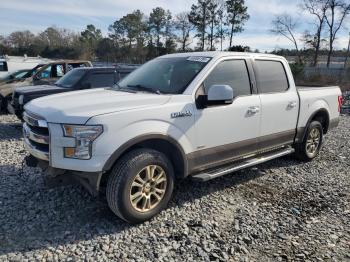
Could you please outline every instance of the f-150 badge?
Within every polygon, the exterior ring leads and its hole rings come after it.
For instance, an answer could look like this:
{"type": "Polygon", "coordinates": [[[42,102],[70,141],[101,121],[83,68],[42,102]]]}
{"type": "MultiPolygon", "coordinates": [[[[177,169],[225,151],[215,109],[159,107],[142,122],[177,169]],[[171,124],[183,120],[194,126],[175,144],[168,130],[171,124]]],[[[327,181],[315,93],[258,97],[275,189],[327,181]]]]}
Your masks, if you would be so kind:
{"type": "Polygon", "coordinates": [[[187,111],[189,110],[182,112],[177,112],[171,113],[171,118],[187,117],[193,116],[192,115],[191,111],[187,111]]]}

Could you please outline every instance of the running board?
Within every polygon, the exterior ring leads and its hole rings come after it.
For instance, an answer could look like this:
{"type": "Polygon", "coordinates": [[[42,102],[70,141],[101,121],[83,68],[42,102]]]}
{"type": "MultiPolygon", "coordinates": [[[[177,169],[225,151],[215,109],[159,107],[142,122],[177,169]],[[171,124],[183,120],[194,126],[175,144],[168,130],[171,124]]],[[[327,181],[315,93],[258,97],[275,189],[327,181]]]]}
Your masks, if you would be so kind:
{"type": "Polygon", "coordinates": [[[203,182],[228,174],[239,170],[260,164],[270,160],[294,153],[295,150],[292,148],[286,148],[267,153],[251,158],[248,159],[242,162],[230,165],[223,168],[216,169],[206,173],[201,173],[191,176],[191,177],[194,181],[198,181],[203,182]]]}

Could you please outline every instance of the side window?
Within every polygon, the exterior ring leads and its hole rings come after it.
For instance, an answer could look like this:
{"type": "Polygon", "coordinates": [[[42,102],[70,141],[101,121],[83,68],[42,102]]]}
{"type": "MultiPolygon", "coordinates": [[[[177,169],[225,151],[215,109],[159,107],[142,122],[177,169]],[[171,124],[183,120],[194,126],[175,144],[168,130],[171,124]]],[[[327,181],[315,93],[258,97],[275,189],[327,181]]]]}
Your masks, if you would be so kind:
{"type": "Polygon", "coordinates": [[[0,71],[3,72],[7,72],[8,70],[7,62],[5,61],[1,61],[0,64],[0,71]]]}
{"type": "Polygon", "coordinates": [[[220,85],[229,85],[233,90],[235,96],[242,96],[251,94],[250,83],[246,62],[243,60],[227,60],[229,61],[224,61],[217,65],[214,69],[209,75],[204,82],[204,91],[206,95],[210,86],[219,84],[220,85]]]}
{"type": "Polygon", "coordinates": [[[64,65],[62,64],[58,64],[56,65],[55,66],[55,70],[53,72],[52,77],[62,77],[64,74],[64,65]]]}
{"type": "Polygon", "coordinates": [[[70,63],[68,64],[67,65],[67,72],[75,68],[84,67],[88,66],[84,63],[70,63]]]}
{"type": "Polygon", "coordinates": [[[41,72],[40,73],[40,77],[41,79],[50,78],[52,69],[52,66],[50,65],[41,72]]]}
{"type": "Polygon", "coordinates": [[[91,88],[108,87],[110,87],[114,85],[114,73],[112,72],[108,73],[93,73],[87,77],[87,79],[83,82],[85,83],[89,83],[91,84],[91,88]]]}
{"type": "Polygon", "coordinates": [[[256,60],[255,62],[255,66],[257,79],[257,83],[260,93],[271,93],[282,92],[286,91],[289,87],[287,76],[282,63],[278,61],[256,60]]]}
{"type": "Polygon", "coordinates": [[[125,77],[130,73],[128,72],[118,72],[120,73],[116,73],[116,82],[117,82],[125,77]]]}

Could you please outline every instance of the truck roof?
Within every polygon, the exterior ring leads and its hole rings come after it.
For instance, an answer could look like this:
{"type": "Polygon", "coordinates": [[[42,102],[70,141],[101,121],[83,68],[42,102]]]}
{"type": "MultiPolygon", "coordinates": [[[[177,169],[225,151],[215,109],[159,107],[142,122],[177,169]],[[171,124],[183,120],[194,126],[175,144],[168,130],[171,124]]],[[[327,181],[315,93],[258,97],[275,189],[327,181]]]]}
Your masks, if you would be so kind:
{"type": "Polygon", "coordinates": [[[208,51],[204,52],[194,52],[182,53],[178,53],[170,54],[162,56],[163,58],[172,57],[181,57],[196,56],[200,56],[216,58],[228,56],[229,55],[244,56],[252,58],[260,57],[263,58],[283,58],[283,57],[271,54],[254,53],[242,52],[219,51],[218,51],[208,51]]]}

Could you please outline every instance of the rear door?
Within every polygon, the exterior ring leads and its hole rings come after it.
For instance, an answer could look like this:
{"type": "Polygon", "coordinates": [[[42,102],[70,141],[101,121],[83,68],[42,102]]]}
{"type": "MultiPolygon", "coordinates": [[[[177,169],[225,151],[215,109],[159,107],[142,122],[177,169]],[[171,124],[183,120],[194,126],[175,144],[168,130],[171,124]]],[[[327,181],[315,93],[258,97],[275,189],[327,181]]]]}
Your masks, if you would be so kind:
{"type": "Polygon", "coordinates": [[[292,144],[295,136],[299,107],[299,98],[295,88],[293,79],[289,79],[285,68],[287,65],[276,59],[264,60],[256,59],[254,63],[254,69],[261,102],[261,120],[259,140],[259,149],[268,149],[281,146],[282,145],[292,144]]]}

